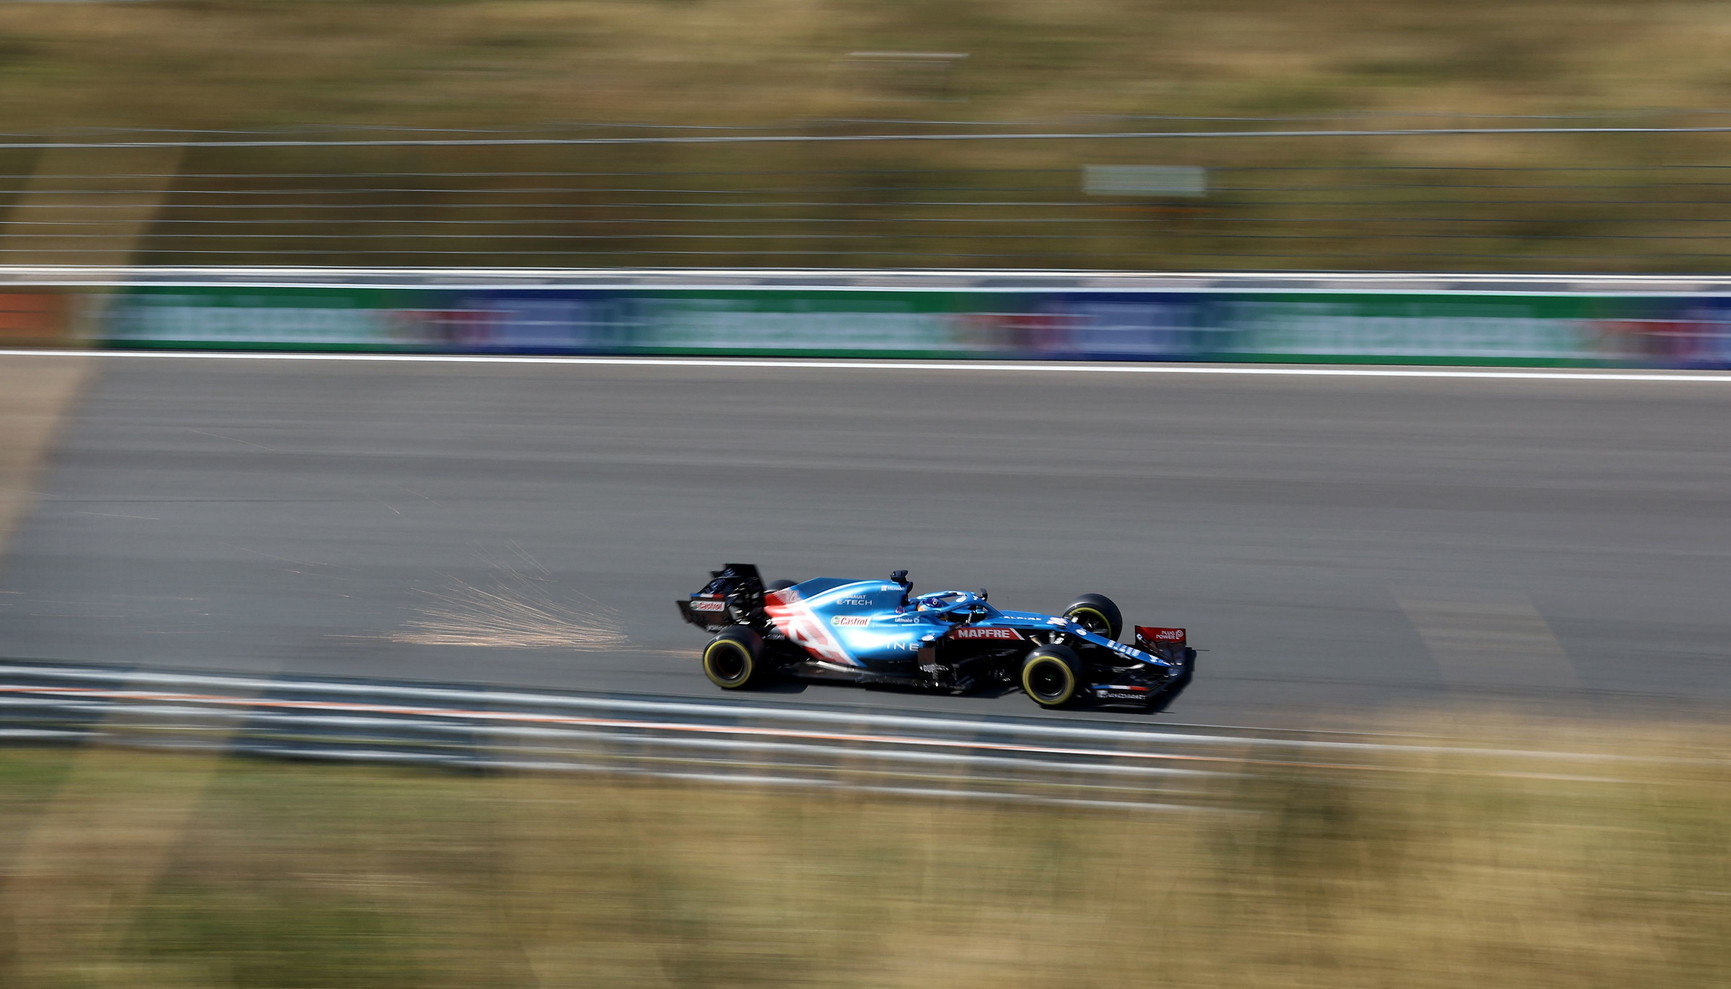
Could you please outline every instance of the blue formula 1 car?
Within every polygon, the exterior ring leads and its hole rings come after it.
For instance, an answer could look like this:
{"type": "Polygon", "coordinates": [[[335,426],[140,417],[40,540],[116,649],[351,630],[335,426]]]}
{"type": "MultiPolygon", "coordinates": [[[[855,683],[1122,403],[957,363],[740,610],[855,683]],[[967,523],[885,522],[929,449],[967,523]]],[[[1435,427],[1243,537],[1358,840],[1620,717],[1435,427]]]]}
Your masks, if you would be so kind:
{"type": "Polygon", "coordinates": [[[702,652],[702,667],[709,680],[725,689],[751,688],[777,675],[920,687],[959,693],[990,685],[1018,685],[1039,705],[1053,709],[1082,699],[1147,707],[1188,683],[1196,655],[1183,628],[1136,626],[1134,647],[1117,641],[1124,628],[1120,611],[1110,599],[1096,594],[1083,594],[1057,615],[1000,610],[988,603],[986,592],[944,591],[914,595],[905,570],[879,580],[821,578],[765,585],[755,565],[727,563],[701,590],[676,603],[683,619],[715,635],[702,652]]]}

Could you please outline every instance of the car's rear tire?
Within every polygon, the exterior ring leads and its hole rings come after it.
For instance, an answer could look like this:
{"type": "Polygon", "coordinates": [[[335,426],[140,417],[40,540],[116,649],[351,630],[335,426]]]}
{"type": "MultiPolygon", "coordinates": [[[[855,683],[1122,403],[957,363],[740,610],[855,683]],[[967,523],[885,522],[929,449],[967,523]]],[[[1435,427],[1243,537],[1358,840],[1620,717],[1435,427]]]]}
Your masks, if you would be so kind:
{"type": "Polygon", "coordinates": [[[1085,626],[1091,631],[1117,641],[1123,630],[1123,619],[1120,609],[1111,599],[1103,595],[1089,593],[1081,595],[1063,610],[1062,615],[1085,626]]]}
{"type": "Polygon", "coordinates": [[[728,628],[717,634],[705,648],[702,655],[702,667],[706,676],[711,682],[724,689],[743,689],[760,683],[766,673],[763,658],[763,643],[760,635],[752,629],[740,626],[728,628]]]}
{"type": "Polygon", "coordinates": [[[1021,674],[1021,684],[1026,694],[1041,707],[1053,708],[1061,707],[1073,701],[1082,690],[1082,665],[1075,652],[1064,645],[1047,645],[1035,649],[1024,658],[1021,674]]]}

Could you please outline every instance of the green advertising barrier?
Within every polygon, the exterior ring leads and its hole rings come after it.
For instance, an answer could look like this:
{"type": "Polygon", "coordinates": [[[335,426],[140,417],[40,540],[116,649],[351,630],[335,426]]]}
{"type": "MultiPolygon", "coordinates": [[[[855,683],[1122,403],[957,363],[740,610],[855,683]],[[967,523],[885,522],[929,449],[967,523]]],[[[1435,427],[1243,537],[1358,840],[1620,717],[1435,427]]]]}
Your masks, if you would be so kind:
{"type": "Polygon", "coordinates": [[[1582,295],[1509,295],[1303,293],[1223,298],[1212,306],[1211,320],[1224,347],[1219,358],[1255,362],[1326,362],[1436,364],[1595,365],[1626,356],[1607,336],[1606,323],[1615,321],[1618,300],[1582,295]]]}
{"type": "Polygon", "coordinates": [[[116,295],[105,322],[104,343],[121,348],[249,349],[495,353],[1347,363],[1538,366],[1724,367],[1731,362],[1731,300],[1724,295],[1503,292],[1250,291],[1085,289],[921,290],[904,288],[827,290],[816,287],[709,288],[451,287],[364,287],[135,286],[116,295]]]}
{"type": "Polygon", "coordinates": [[[111,346],[177,349],[238,349],[372,351],[418,351],[443,349],[438,323],[421,304],[430,295],[426,290],[306,287],[133,287],[112,302],[104,340],[111,346]]]}
{"type": "Polygon", "coordinates": [[[695,290],[638,295],[632,301],[634,352],[654,354],[773,354],[836,356],[942,358],[981,352],[995,356],[995,350],[967,333],[972,311],[983,301],[978,294],[910,292],[763,290],[737,291],[695,290]]]}

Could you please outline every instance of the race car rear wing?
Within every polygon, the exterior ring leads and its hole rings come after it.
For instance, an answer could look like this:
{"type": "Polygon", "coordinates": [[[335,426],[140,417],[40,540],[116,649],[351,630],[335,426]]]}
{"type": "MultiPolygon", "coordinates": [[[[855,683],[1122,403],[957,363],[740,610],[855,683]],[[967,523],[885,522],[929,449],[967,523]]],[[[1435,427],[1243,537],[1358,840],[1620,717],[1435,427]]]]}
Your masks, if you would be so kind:
{"type": "Polygon", "coordinates": [[[764,585],[757,567],[750,564],[727,563],[722,569],[711,572],[711,579],[701,590],[676,603],[682,618],[689,623],[713,632],[748,620],[762,608],[764,585]]]}

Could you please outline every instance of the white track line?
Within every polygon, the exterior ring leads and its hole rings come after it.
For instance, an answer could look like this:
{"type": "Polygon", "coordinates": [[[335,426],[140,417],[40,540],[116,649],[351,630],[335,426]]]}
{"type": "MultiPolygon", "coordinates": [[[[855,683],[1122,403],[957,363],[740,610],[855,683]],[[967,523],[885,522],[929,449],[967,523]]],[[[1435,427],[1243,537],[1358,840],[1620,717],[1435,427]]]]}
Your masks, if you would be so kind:
{"type": "Polygon", "coordinates": [[[1316,377],[1427,378],[1692,383],[1731,383],[1731,374],[1678,371],[1612,371],[1592,369],[1485,369],[1389,367],[1361,368],[1267,365],[1122,364],[982,361],[761,359],[706,357],[603,357],[502,355],[168,351],[0,350],[0,357],[77,357],[123,359],[268,361],[368,363],[424,363],[735,368],[740,369],[789,369],[1136,374],[1180,374],[1316,377]]]}

